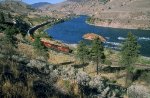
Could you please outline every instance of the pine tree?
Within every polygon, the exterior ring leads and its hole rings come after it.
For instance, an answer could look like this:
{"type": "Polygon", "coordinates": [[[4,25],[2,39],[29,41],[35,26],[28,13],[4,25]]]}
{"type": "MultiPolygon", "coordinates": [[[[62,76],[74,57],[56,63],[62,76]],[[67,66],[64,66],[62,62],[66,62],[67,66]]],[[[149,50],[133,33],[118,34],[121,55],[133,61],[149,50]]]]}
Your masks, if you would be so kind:
{"type": "MultiPolygon", "coordinates": [[[[85,66],[85,63],[88,58],[89,51],[87,46],[86,45],[83,41],[80,41],[79,45],[77,47],[77,56],[82,64],[84,66],[85,66]]],[[[84,67],[83,68],[84,71],[84,67]]]]}
{"type": "Polygon", "coordinates": [[[6,35],[7,40],[11,42],[13,44],[15,42],[14,37],[17,33],[18,34],[19,31],[18,30],[16,27],[12,26],[13,27],[7,27],[5,31],[4,31],[6,35]]]}
{"type": "Polygon", "coordinates": [[[126,79],[126,83],[127,85],[127,80],[130,75],[130,72],[131,74],[134,68],[134,66],[133,66],[136,62],[139,56],[140,51],[139,50],[140,46],[139,46],[136,38],[132,33],[128,33],[127,39],[125,41],[122,46],[121,53],[121,61],[122,65],[126,67],[127,74],[126,79]]]}
{"type": "Polygon", "coordinates": [[[41,41],[41,37],[38,35],[34,37],[34,39],[33,46],[36,51],[35,51],[37,55],[42,56],[46,59],[48,58],[48,56],[46,48],[41,41]]]}
{"type": "Polygon", "coordinates": [[[95,63],[96,61],[96,67],[97,73],[98,75],[99,67],[99,63],[103,63],[105,59],[104,50],[103,43],[101,42],[99,38],[97,38],[93,40],[91,51],[91,58],[95,63]]]}
{"type": "Polygon", "coordinates": [[[34,48],[38,50],[43,50],[44,48],[44,47],[41,41],[40,36],[36,36],[34,41],[33,44],[34,48]]]}
{"type": "Polygon", "coordinates": [[[2,12],[0,12],[0,23],[4,23],[5,22],[4,13],[2,12]]]}
{"type": "Polygon", "coordinates": [[[139,52],[140,54],[139,50],[140,46],[139,46],[136,38],[132,33],[128,33],[128,37],[127,38],[123,44],[123,45],[121,50],[122,58],[121,60],[123,65],[126,66],[130,66],[135,63],[135,62],[139,56],[139,52]]]}

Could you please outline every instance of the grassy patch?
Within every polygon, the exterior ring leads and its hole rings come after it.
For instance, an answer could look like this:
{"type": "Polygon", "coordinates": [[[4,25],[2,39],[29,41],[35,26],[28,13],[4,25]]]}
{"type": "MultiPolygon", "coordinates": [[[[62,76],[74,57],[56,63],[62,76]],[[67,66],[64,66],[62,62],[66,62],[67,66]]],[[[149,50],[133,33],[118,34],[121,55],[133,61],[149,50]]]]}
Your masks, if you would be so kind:
{"type": "Polygon", "coordinates": [[[138,63],[149,65],[150,65],[150,58],[144,57],[140,57],[138,61],[138,63]]]}

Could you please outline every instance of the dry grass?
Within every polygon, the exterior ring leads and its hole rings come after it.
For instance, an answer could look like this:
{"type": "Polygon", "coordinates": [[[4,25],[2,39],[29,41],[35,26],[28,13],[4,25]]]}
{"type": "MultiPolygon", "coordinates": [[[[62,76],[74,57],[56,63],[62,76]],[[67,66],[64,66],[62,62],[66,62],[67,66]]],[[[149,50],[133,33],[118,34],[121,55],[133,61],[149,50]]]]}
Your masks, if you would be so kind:
{"type": "Polygon", "coordinates": [[[30,58],[36,58],[37,56],[33,47],[33,46],[22,43],[18,43],[18,52],[22,55],[24,55],[30,58]]]}
{"type": "Polygon", "coordinates": [[[49,59],[47,60],[51,63],[56,64],[61,64],[67,62],[75,62],[75,60],[74,56],[69,55],[61,53],[58,53],[54,51],[50,50],[48,53],[49,55],[49,59]]]}
{"type": "Polygon", "coordinates": [[[79,88],[77,83],[75,82],[73,81],[75,80],[67,80],[59,79],[56,84],[60,90],[67,94],[79,95],[79,88]]]}
{"type": "MultiPolygon", "coordinates": [[[[67,65],[79,65],[80,63],[75,57],[67,54],[59,53],[58,53],[54,51],[50,50],[49,53],[49,58],[50,56],[49,61],[50,63],[58,65],[56,64],[62,64],[66,62],[74,62],[72,63],[67,65]]],[[[123,86],[125,85],[124,78],[123,78],[125,73],[122,71],[121,72],[113,73],[99,72],[99,76],[105,77],[106,78],[112,81],[116,81],[116,83],[121,85],[123,86]]],[[[96,65],[92,62],[90,62],[85,68],[85,72],[87,72],[90,76],[94,77],[92,76],[97,76],[96,69],[96,65]]],[[[116,54],[111,54],[113,55],[109,56],[109,59],[114,59],[112,60],[116,59],[114,60],[118,59],[118,55],[116,54]]],[[[83,69],[81,68],[80,68],[81,70],[83,69]]],[[[101,66],[103,66],[102,64],[101,66]]]]}

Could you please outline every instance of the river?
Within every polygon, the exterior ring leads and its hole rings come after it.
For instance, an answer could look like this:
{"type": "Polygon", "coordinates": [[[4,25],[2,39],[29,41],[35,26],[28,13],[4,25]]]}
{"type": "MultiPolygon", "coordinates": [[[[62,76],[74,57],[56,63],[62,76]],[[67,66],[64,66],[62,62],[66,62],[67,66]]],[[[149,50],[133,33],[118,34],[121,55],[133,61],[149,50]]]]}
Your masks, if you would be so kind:
{"type": "Polygon", "coordinates": [[[140,50],[142,55],[150,57],[150,30],[146,30],[132,29],[123,29],[115,28],[101,27],[90,25],[86,23],[87,16],[79,16],[65,22],[58,24],[55,25],[46,30],[48,34],[54,38],[54,39],[59,40],[65,43],[70,44],[76,44],[81,40],[83,39],[82,36],[87,33],[95,33],[100,35],[106,38],[107,40],[106,44],[105,42],[105,47],[111,48],[117,50],[119,50],[119,48],[121,44],[125,39],[127,37],[127,33],[130,32],[137,36],[138,42],[141,46],[141,48],[140,50]]]}

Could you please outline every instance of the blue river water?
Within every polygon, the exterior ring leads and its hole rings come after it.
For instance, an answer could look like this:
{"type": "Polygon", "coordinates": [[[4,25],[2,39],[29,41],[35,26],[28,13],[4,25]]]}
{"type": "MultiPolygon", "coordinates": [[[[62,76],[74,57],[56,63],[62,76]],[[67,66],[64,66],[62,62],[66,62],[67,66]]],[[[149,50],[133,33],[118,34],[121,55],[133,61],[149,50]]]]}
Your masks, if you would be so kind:
{"type": "Polygon", "coordinates": [[[72,44],[76,44],[80,41],[83,40],[82,36],[87,33],[93,33],[98,34],[106,38],[107,40],[106,44],[105,42],[105,47],[111,48],[117,50],[118,50],[122,42],[126,39],[127,35],[128,32],[132,32],[133,34],[137,36],[138,42],[141,46],[141,47],[140,51],[143,56],[147,56],[150,57],[150,30],[146,30],[132,29],[124,29],[114,28],[102,27],[90,25],[85,22],[88,17],[86,16],[80,16],[59,24],[57,24],[51,27],[47,30],[47,33],[54,38],[54,39],[59,40],[65,43],[72,44]]]}

